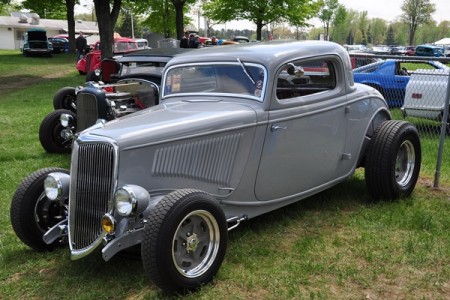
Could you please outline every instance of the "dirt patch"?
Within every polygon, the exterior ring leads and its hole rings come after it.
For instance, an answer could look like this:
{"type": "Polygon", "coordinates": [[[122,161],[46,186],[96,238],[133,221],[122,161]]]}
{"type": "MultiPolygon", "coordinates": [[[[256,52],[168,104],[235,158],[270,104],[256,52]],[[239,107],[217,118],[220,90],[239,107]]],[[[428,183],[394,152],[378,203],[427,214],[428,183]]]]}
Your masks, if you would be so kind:
{"type": "Polygon", "coordinates": [[[21,75],[5,76],[0,76],[0,89],[4,95],[17,90],[25,88],[29,86],[57,78],[61,78],[73,72],[73,70],[62,70],[62,71],[49,74],[38,77],[34,76],[21,75]]]}

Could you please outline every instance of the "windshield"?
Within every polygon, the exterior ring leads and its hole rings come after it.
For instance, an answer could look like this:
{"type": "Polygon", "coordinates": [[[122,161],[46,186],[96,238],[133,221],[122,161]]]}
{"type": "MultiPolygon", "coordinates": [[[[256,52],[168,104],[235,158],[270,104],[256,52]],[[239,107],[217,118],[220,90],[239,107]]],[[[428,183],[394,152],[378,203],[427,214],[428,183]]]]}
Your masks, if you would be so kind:
{"type": "Polygon", "coordinates": [[[166,64],[166,62],[125,62],[121,64],[122,66],[120,71],[120,75],[122,76],[132,74],[140,74],[144,73],[155,74],[161,76],[163,71],[166,64]]]}
{"type": "Polygon", "coordinates": [[[262,102],[266,81],[266,73],[263,67],[255,64],[236,61],[236,63],[213,63],[194,65],[187,65],[172,67],[166,73],[163,90],[163,97],[174,96],[184,94],[203,94],[233,96],[237,95],[257,100],[262,102]]]}

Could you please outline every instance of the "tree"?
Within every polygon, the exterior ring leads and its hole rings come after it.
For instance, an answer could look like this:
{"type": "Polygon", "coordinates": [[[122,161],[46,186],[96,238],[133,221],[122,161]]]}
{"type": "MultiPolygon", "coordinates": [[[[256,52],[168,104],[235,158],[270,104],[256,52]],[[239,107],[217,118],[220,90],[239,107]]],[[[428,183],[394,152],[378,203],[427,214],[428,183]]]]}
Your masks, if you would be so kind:
{"type": "Polygon", "coordinates": [[[359,27],[358,25],[359,30],[361,33],[361,44],[366,45],[367,45],[366,34],[369,22],[368,16],[368,12],[366,11],[364,11],[360,13],[359,18],[359,27]]]}
{"type": "Polygon", "coordinates": [[[257,0],[240,1],[230,0],[212,0],[202,6],[207,17],[219,23],[222,23],[233,20],[249,20],[255,23],[257,28],[257,40],[261,40],[262,34],[262,28],[267,25],[274,22],[287,22],[291,25],[299,27],[307,26],[306,20],[310,19],[318,12],[320,1],[316,2],[313,0],[269,0],[265,1],[257,0]]]}
{"type": "Polygon", "coordinates": [[[389,25],[388,30],[386,36],[386,43],[387,45],[391,45],[395,44],[395,42],[394,29],[392,25],[389,25]]]}
{"type": "Polygon", "coordinates": [[[431,3],[430,0],[404,0],[401,9],[404,12],[401,16],[402,21],[408,24],[409,28],[409,45],[414,45],[415,35],[418,27],[431,21],[431,15],[436,11],[435,4],[431,3]]]}
{"type": "Polygon", "coordinates": [[[102,59],[106,57],[113,57],[114,29],[120,10],[122,4],[122,0],[94,0],[95,11],[98,22],[100,41],[100,48],[102,56],[102,59]]]}
{"type": "Polygon", "coordinates": [[[375,19],[371,19],[370,23],[371,35],[371,41],[368,43],[376,45],[379,44],[384,44],[387,31],[387,23],[388,22],[383,19],[379,18],[373,18],[375,19]]]}
{"type": "Polygon", "coordinates": [[[176,22],[175,27],[176,25],[176,29],[177,39],[181,40],[184,34],[184,11],[183,11],[186,5],[192,4],[196,1],[194,0],[171,0],[175,10],[176,22]]]}
{"type": "Polygon", "coordinates": [[[65,19],[66,15],[66,6],[65,1],[43,0],[24,0],[22,3],[23,7],[30,10],[31,12],[36,13],[42,18],[47,19],[65,19]]]}
{"type": "Polygon", "coordinates": [[[21,5],[14,2],[12,2],[9,0],[0,0],[0,16],[6,15],[10,15],[10,13],[14,11],[18,11],[21,9],[21,5]]]}
{"type": "Polygon", "coordinates": [[[319,18],[324,24],[325,34],[328,41],[329,38],[329,32],[330,26],[337,12],[338,7],[339,9],[339,4],[338,0],[324,0],[324,1],[321,8],[319,12],[319,18]]]}
{"type": "Polygon", "coordinates": [[[148,0],[144,1],[135,2],[132,7],[134,13],[137,14],[145,15],[145,19],[143,20],[142,25],[149,27],[151,31],[161,33],[167,38],[174,37],[176,34],[176,22],[175,9],[170,0],[148,0]]]}
{"type": "Polygon", "coordinates": [[[75,40],[75,25],[74,8],[76,1],[77,0],[66,0],[66,14],[68,26],[69,44],[69,49],[71,53],[75,53],[76,49],[75,40]]]}
{"type": "Polygon", "coordinates": [[[345,39],[348,32],[347,23],[348,16],[348,12],[344,5],[340,4],[336,10],[332,25],[332,31],[331,35],[332,37],[332,41],[333,41],[337,43],[344,44],[345,43],[345,39]]]}

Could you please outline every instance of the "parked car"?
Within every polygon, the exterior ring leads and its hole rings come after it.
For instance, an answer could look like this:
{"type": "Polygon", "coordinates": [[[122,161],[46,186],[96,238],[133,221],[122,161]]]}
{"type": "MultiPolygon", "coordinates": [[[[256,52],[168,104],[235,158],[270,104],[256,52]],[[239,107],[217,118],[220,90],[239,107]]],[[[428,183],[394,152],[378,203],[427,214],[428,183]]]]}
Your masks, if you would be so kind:
{"type": "MultiPolygon", "coordinates": [[[[418,70],[413,74],[412,74],[408,84],[407,84],[404,103],[401,109],[404,116],[424,118],[433,120],[442,121],[443,119],[446,100],[447,87],[448,83],[449,70],[433,70],[426,69],[422,70],[418,70]]],[[[447,123],[450,123],[450,117],[447,117],[447,123]]]]}
{"type": "Polygon", "coordinates": [[[448,45],[444,45],[446,46],[443,46],[444,51],[443,53],[445,57],[450,57],[450,46],[448,45]]]}
{"type": "Polygon", "coordinates": [[[386,55],[390,54],[390,48],[388,46],[384,45],[379,45],[377,46],[372,46],[370,50],[369,49],[370,53],[380,55],[386,55]]]}
{"type": "Polygon", "coordinates": [[[369,52],[369,50],[366,46],[361,44],[359,45],[351,45],[343,44],[344,48],[350,53],[360,53],[369,52]]]}
{"type": "Polygon", "coordinates": [[[109,71],[104,72],[105,66],[105,62],[102,62],[101,68],[94,72],[95,76],[90,78],[87,76],[86,81],[101,81],[107,83],[113,82],[119,79],[132,78],[139,78],[148,80],[160,85],[163,70],[166,63],[176,55],[192,50],[192,48],[150,48],[144,50],[132,52],[124,55],[113,60],[116,65],[115,67],[107,67],[109,71]]]}
{"type": "Polygon", "coordinates": [[[444,56],[442,47],[435,46],[431,45],[420,45],[416,47],[415,51],[415,55],[418,56],[438,57],[442,57],[444,56]]]}
{"type": "MultiPolygon", "coordinates": [[[[101,59],[100,42],[97,42],[94,46],[93,50],[88,53],[82,58],[78,61],[75,68],[79,71],[80,75],[84,75],[90,72],[92,72],[100,67],[101,59]]],[[[133,39],[129,38],[114,38],[114,48],[113,52],[114,56],[121,56],[127,53],[139,50],[137,43],[133,39]]]]}
{"type": "Polygon", "coordinates": [[[407,54],[407,50],[406,47],[400,46],[396,46],[398,47],[392,47],[390,50],[390,54],[393,55],[405,55],[407,54]]]}
{"type": "Polygon", "coordinates": [[[368,53],[364,54],[359,54],[349,52],[351,61],[352,69],[353,69],[369,64],[379,61],[381,60],[378,58],[373,57],[373,54],[368,53]]]}
{"type": "Polygon", "coordinates": [[[143,38],[138,38],[140,39],[135,39],[135,41],[137,45],[138,49],[147,49],[152,48],[148,46],[148,40],[143,38]]]}
{"type": "Polygon", "coordinates": [[[353,82],[351,65],[347,51],[338,44],[321,41],[249,43],[240,46],[204,48],[174,57],[166,66],[162,79],[160,104],[110,122],[97,124],[81,133],[74,143],[70,171],[58,168],[46,168],[33,173],[22,182],[13,197],[11,207],[12,227],[20,239],[33,249],[44,250],[63,244],[69,244],[72,260],[94,254],[101,248],[103,259],[108,261],[120,251],[139,245],[145,273],[163,290],[172,293],[194,290],[211,281],[221,266],[227,247],[227,233],[244,221],[293,203],[338,184],[352,175],[357,167],[364,167],[368,191],[372,197],[390,199],[411,195],[417,181],[421,162],[421,148],[417,130],[409,122],[392,120],[386,102],[376,90],[353,82]]]}
{"type": "Polygon", "coordinates": [[[68,39],[64,38],[53,37],[49,38],[48,37],[48,41],[52,44],[53,49],[53,53],[64,53],[68,52],[69,48],[69,43],[68,39]]]}
{"type": "Polygon", "coordinates": [[[407,46],[406,49],[406,55],[409,56],[415,56],[415,48],[417,47],[413,46],[407,46]]]}
{"type": "Polygon", "coordinates": [[[388,59],[354,69],[354,78],[355,82],[362,83],[373,87],[379,91],[384,97],[390,107],[401,107],[404,101],[406,85],[407,85],[411,74],[416,69],[430,68],[433,69],[448,69],[448,67],[441,63],[436,61],[424,61],[411,59],[407,58],[408,59],[388,59]]]}
{"type": "Polygon", "coordinates": [[[25,56],[45,56],[52,57],[53,48],[52,43],[48,41],[47,34],[45,29],[37,28],[29,28],[23,36],[23,45],[21,48],[21,50],[25,56]]]}
{"type": "Polygon", "coordinates": [[[249,38],[245,36],[235,36],[230,40],[232,41],[240,43],[246,43],[250,42],[249,38]]]}
{"type": "Polygon", "coordinates": [[[41,123],[39,130],[39,139],[42,146],[48,153],[66,153],[71,151],[72,142],[76,134],[95,124],[99,119],[109,121],[151,106],[158,104],[159,98],[159,87],[163,70],[168,61],[178,54],[190,51],[190,49],[174,48],[155,48],[129,53],[116,60],[107,60],[102,62],[102,77],[108,79],[108,83],[100,82],[88,82],[76,88],[72,87],[63,87],[55,94],[53,102],[55,110],[47,115],[41,123]]]}

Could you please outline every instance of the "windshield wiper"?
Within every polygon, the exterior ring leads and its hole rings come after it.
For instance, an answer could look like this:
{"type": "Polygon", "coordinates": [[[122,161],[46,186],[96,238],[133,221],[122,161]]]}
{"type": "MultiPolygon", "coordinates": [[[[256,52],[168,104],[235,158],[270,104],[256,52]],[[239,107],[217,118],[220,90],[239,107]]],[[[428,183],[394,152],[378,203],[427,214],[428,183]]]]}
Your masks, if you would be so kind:
{"type": "Polygon", "coordinates": [[[256,83],[255,81],[249,72],[247,68],[238,57],[237,60],[240,64],[244,72],[253,84],[255,85],[256,83]]]}

